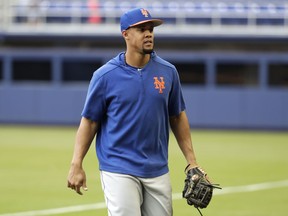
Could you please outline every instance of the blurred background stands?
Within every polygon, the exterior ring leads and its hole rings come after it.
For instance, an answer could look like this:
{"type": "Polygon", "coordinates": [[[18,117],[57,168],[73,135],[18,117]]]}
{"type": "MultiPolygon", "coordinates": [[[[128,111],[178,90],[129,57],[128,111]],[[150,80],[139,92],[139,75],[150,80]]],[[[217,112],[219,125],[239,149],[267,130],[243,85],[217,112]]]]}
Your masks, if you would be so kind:
{"type": "MultiPolygon", "coordinates": [[[[108,27],[103,29],[104,33],[118,33],[115,29],[115,24],[118,28],[119,18],[123,12],[135,7],[144,7],[148,9],[153,16],[161,18],[165,21],[166,26],[172,25],[175,31],[180,30],[179,32],[183,34],[197,34],[197,30],[207,34],[216,33],[226,34],[241,33],[242,29],[250,30],[241,34],[265,34],[268,30],[264,28],[269,27],[270,33],[275,28],[274,34],[287,34],[288,20],[288,1],[284,0],[276,0],[272,1],[262,0],[208,0],[204,1],[200,0],[171,1],[161,0],[132,1],[77,0],[2,0],[0,6],[2,11],[1,15],[2,31],[25,31],[25,24],[37,24],[43,26],[40,31],[50,31],[51,29],[56,33],[60,33],[64,31],[63,24],[71,24],[76,33],[80,23],[83,28],[83,25],[91,23],[108,27]],[[192,29],[197,26],[202,28],[192,29]],[[18,28],[21,23],[21,29],[18,28]]],[[[163,34],[167,34],[171,33],[171,27],[161,29],[163,34]]],[[[90,29],[82,29],[83,30],[95,34],[100,31],[90,29]]],[[[27,26],[26,31],[31,31],[27,26]]]]}

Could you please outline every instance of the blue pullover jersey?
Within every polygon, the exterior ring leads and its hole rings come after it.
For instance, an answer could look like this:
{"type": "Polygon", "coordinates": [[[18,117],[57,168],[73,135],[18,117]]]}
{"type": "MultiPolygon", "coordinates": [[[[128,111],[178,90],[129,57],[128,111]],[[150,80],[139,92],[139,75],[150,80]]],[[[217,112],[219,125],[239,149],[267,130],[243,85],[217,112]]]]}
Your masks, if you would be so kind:
{"type": "Polygon", "coordinates": [[[169,130],[169,116],[175,116],[185,109],[185,107],[177,71],[173,65],[162,59],[153,52],[149,61],[144,68],[140,69],[127,65],[125,61],[125,53],[123,52],[95,71],[90,83],[82,116],[89,119],[100,123],[100,127],[97,133],[96,142],[96,149],[100,170],[148,178],[160,176],[168,172],[168,152],[169,130]]]}

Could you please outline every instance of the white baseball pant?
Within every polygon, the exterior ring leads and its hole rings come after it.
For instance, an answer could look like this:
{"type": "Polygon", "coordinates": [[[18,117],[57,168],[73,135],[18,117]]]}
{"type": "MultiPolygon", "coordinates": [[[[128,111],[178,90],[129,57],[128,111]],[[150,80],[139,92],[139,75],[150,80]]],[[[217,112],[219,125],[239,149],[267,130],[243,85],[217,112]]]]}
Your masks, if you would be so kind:
{"type": "Polygon", "coordinates": [[[158,177],[152,178],[141,178],[128,175],[101,171],[100,173],[101,177],[101,181],[109,216],[173,216],[172,203],[172,192],[169,173],[163,175],[158,177]]]}

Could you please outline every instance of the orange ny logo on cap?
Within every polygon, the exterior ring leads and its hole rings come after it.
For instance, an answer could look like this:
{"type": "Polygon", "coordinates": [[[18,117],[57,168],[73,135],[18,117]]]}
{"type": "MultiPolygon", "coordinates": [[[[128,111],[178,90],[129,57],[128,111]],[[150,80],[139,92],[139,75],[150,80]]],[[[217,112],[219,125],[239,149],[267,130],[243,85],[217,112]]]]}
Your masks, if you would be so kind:
{"type": "Polygon", "coordinates": [[[141,13],[144,15],[142,16],[148,17],[149,14],[147,10],[142,8],[141,11],[141,13]]]}

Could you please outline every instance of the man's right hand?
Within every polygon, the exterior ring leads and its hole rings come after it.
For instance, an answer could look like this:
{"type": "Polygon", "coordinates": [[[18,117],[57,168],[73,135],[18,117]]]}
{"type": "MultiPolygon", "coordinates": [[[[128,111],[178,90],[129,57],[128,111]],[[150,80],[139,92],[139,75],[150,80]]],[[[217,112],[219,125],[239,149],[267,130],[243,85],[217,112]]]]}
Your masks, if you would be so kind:
{"type": "Polygon", "coordinates": [[[81,186],[84,191],[87,191],[88,189],[86,185],[86,176],[85,172],[82,167],[73,165],[71,165],[71,168],[70,168],[67,180],[67,187],[73,189],[71,190],[75,190],[79,195],[83,195],[83,193],[81,191],[81,186]]]}

